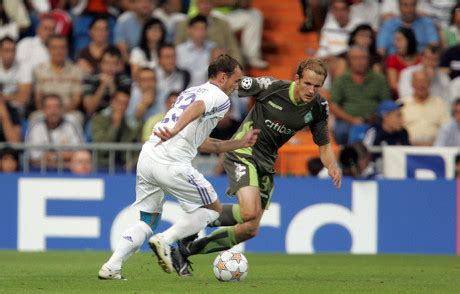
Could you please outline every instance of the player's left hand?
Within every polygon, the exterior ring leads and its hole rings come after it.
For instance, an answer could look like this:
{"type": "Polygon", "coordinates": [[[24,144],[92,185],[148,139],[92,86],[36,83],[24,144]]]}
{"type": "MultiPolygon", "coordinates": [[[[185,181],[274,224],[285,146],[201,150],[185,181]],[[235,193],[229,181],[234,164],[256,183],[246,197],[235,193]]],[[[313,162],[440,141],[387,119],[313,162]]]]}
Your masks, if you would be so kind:
{"type": "Polygon", "coordinates": [[[335,164],[331,164],[328,168],[328,173],[331,177],[336,188],[340,188],[341,184],[342,177],[342,173],[339,167],[335,164]]]}
{"type": "Polygon", "coordinates": [[[242,139],[243,141],[243,148],[246,147],[251,147],[256,143],[258,136],[259,132],[260,134],[260,129],[253,129],[252,126],[242,139]]]}

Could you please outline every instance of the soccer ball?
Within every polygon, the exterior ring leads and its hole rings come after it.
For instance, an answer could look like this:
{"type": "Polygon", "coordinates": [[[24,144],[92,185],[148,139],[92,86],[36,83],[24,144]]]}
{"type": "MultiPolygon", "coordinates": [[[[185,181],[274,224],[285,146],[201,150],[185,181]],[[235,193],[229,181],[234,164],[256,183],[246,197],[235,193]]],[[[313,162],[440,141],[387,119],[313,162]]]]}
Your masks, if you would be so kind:
{"type": "Polygon", "coordinates": [[[247,277],[248,271],[248,262],[246,257],[241,253],[232,250],[228,250],[220,253],[215,259],[213,265],[213,270],[216,278],[220,281],[226,282],[243,281],[247,277]]]}

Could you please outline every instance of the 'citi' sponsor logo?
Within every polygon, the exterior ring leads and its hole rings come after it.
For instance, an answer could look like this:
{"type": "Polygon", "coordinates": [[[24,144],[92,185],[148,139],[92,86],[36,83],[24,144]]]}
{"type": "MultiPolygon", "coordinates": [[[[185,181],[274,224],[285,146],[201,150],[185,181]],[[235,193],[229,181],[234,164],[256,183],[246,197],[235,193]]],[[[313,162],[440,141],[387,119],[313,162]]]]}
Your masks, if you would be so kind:
{"type": "Polygon", "coordinates": [[[285,125],[282,125],[277,122],[272,122],[271,120],[267,119],[265,121],[267,127],[278,132],[282,134],[291,135],[295,134],[296,132],[296,131],[286,127],[285,125]]]}

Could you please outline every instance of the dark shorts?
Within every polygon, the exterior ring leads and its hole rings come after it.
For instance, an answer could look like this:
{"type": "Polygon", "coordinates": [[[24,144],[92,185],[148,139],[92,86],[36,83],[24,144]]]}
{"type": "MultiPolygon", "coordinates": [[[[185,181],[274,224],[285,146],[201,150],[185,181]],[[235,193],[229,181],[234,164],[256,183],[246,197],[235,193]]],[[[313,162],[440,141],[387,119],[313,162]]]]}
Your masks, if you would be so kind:
{"type": "Polygon", "coordinates": [[[229,187],[225,193],[229,196],[237,195],[236,194],[238,190],[243,187],[250,186],[259,187],[262,205],[262,209],[268,209],[274,187],[273,174],[261,172],[257,167],[252,157],[244,154],[240,154],[232,152],[227,152],[225,155],[224,166],[229,182],[229,187]]]}

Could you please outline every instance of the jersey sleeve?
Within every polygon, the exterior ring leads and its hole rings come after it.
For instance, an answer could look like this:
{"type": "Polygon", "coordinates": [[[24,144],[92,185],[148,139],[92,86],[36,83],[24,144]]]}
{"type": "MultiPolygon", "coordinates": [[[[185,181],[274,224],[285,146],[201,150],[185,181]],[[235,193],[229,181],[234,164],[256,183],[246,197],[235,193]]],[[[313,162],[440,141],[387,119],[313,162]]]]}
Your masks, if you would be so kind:
{"type": "Polygon", "coordinates": [[[229,97],[224,95],[219,95],[213,92],[209,92],[204,95],[197,95],[196,100],[202,100],[205,104],[205,110],[204,117],[222,117],[227,112],[230,107],[231,103],[229,97]]]}
{"type": "Polygon", "coordinates": [[[322,96],[319,101],[319,115],[317,119],[310,125],[310,129],[313,137],[313,141],[319,146],[325,145],[329,143],[330,141],[329,137],[328,124],[329,106],[327,101],[322,96]]]}
{"type": "Polygon", "coordinates": [[[258,98],[263,96],[262,93],[268,89],[273,83],[277,81],[273,78],[269,77],[265,77],[255,78],[249,77],[245,77],[239,82],[238,89],[238,95],[241,97],[254,96],[258,101],[258,98]]]}

